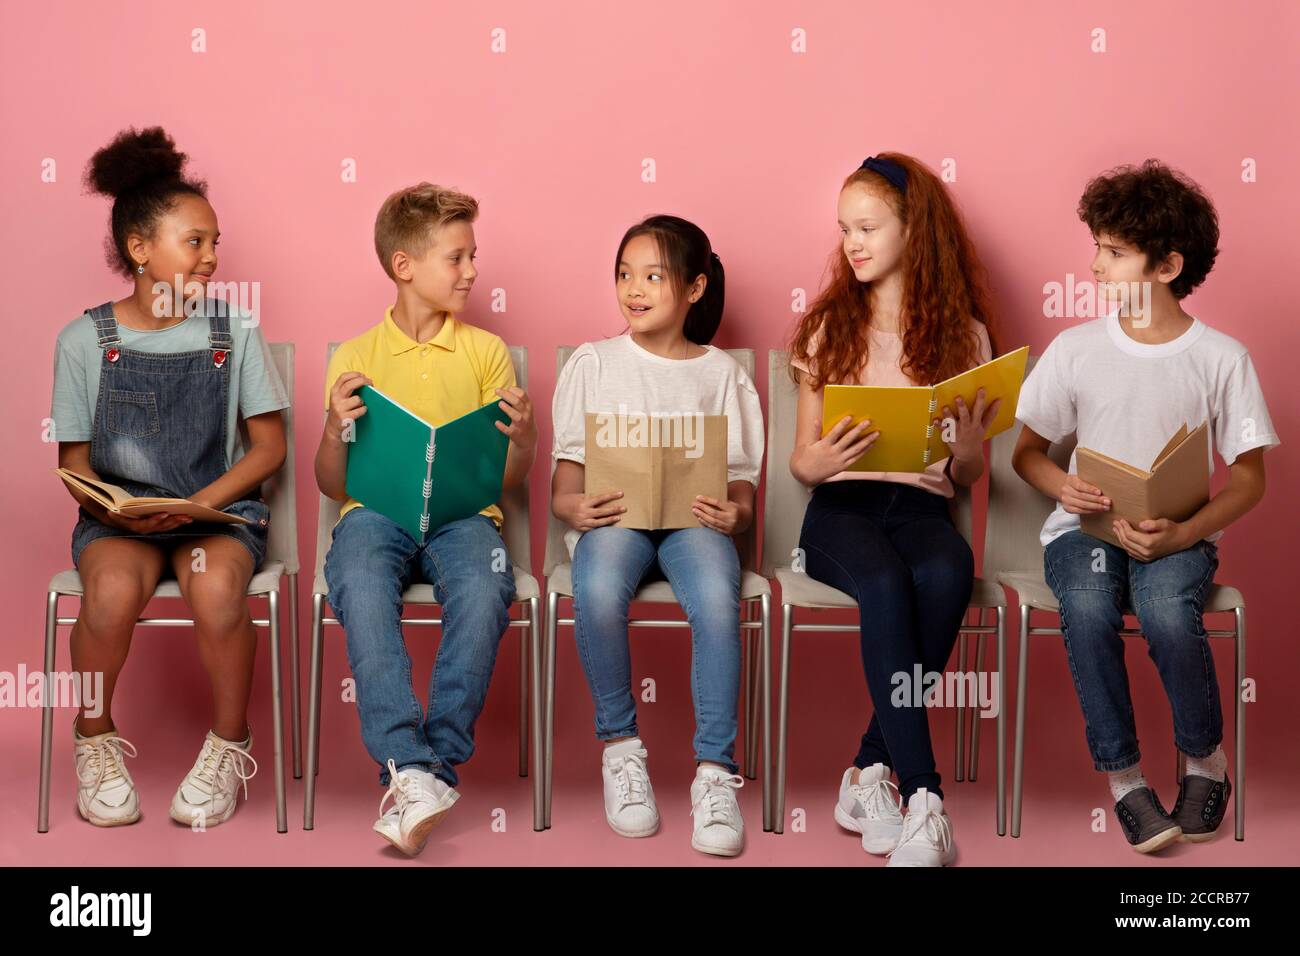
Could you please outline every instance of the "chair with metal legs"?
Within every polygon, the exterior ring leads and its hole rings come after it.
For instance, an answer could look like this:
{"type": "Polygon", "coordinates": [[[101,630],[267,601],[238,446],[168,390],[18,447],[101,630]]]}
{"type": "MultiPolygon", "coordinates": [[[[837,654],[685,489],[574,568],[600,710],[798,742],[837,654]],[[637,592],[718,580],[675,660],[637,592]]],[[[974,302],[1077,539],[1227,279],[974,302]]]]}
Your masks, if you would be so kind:
{"type": "MultiPolygon", "coordinates": [[[[1017,593],[1020,613],[1017,694],[1013,772],[1011,836],[1019,837],[1021,820],[1029,639],[1030,635],[1063,635],[1059,627],[1031,626],[1032,611],[1059,613],[1059,604],[1043,576],[1043,552],[1038,533],[1055,504],[1017,476],[1010,462],[1020,428],[1014,428],[993,439],[988,522],[990,532],[986,552],[1000,569],[996,581],[1017,593]]],[[[1234,795],[1235,839],[1244,840],[1245,800],[1245,707],[1241,692],[1245,671],[1246,622],[1244,598],[1236,588],[1214,583],[1205,603],[1205,614],[1232,612],[1235,617],[1233,629],[1206,629],[1207,636],[1233,638],[1235,643],[1234,694],[1235,698],[1234,795]]],[[[1066,469],[1077,438],[1072,435],[1050,447],[1048,457],[1066,469]]],[[[1140,628],[1122,628],[1122,636],[1140,636],[1140,628]]],[[[1184,759],[1177,754],[1177,777],[1180,782],[1184,759]]],[[[1133,614],[1126,601],[1125,614],[1133,614]]],[[[1037,358],[1031,357],[1029,369],[1037,358]]]]}
{"type": "MultiPolygon", "coordinates": [[[[277,832],[288,832],[283,753],[283,715],[279,600],[282,578],[296,579],[298,564],[295,510],[294,410],[292,405],[294,374],[294,345],[290,343],[271,343],[269,349],[292,404],[281,412],[286,434],[287,456],[279,472],[264,483],[263,490],[270,512],[266,558],[248,583],[247,596],[267,598],[267,617],[252,619],[252,625],[269,629],[272,694],[274,782],[277,832]]],[[[58,606],[61,596],[84,596],[84,587],[76,569],[60,572],[52,578],[47,595],[44,666],[47,676],[55,672],[58,627],[75,625],[77,617],[58,617],[58,606]]],[[[48,832],[53,726],[52,699],[46,693],[43,712],[38,810],[38,832],[48,832]]],[[[140,618],[137,625],[171,627],[194,627],[194,619],[182,617],[140,618]]],[[[178,583],[173,576],[159,581],[152,598],[182,598],[178,583]]]]}
{"type": "MultiPolygon", "coordinates": [[[[512,617],[507,628],[520,629],[519,708],[519,776],[528,776],[530,742],[534,769],[542,764],[541,720],[540,587],[531,570],[528,481],[506,490],[499,504],[503,514],[502,534],[515,577],[515,604],[521,607],[520,617],[512,617]]],[[[323,638],[324,625],[338,625],[338,619],[325,616],[324,609],[328,601],[328,589],[324,576],[324,566],[334,526],[338,520],[341,503],[320,495],[316,565],[313,586],[313,609],[310,672],[307,756],[303,828],[310,831],[314,826],[315,788],[319,765],[323,638]]],[[[402,595],[404,605],[438,606],[431,583],[411,584],[402,595]]],[[[527,389],[527,348],[509,347],[518,385],[527,389]]],[[[534,771],[533,790],[535,828],[540,819],[542,775],[534,771]]],[[[402,618],[401,624],[415,626],[440,626],[441,618],[402,618]]],[[[339,344],[330,343],[326,363],[339,344]]]]}
{"type": "MultiPolygon", "coordinates": [[[[792,564],[777,564],[796,557],[803,516],[812,493],[794,477],[786,466],[794,446],[798,390],[790,378],[788,351],[769,351],[768,460],[776,463],[767,473],[762,574],[781,583],[782,620],[775,786],[773,820],[776,833],[782,833],[784,823],[791,637],[794,632],[857,632],[859,624],[794,623],[794,609],[858,609],[858,603],[852,596],[811,578],[792,564]]],[[[957,657],[959,668],[966,666],[965,634],[977,634],[981,643],[976,666],[981,666],[984,635],[993,634],[997,640],[997,727],[996,822],[999,835],[1005,834],[1005,595],[1000,587],[982,577],[975,577],[969,608],[980,612],[979,624],[963,623],[957,657]],[[984,610],[994,612],[996,624],[984,624],[984,610]]],[[[951,507],[954,523],[968,542],[971,538],[972,514],[969,488],[958,486],[951,507]]],[[[965,706],[955,707],[957,780],[962,778],[965,706]]]]}
{"type": "MultiPolygon", "coordinates": [[[[747,779],[756,779],[756,765],[761,761],[763,772],[763,828],[770,831],[770,583],[754,571],[757,561],[756,528],[752,528],[736,539],[741,556],[741,628],[743,649],[744,723],[745,727],[743,773],[747,779]],[[758,755],[759,737],[755,727],[762,716],[762,757],[758,755]]],[[[573,617],[559,617],[559,599],[573,597],[571,560],[563,539],[567,526],[549,514],[544,573],[546,580],[547,604],[543,683],[545,694],[544,764],[545,768],[543,814],[534,829],[550,828],[553,766],[555,662],[558,625],[573,626],[573,617]]],[[[633,601],[658,604],[678,604],[676,597],[668,581],[653,581],[638,588],[633,601]]],[[[689,628],[689,622],[677,619],[629,619],[628,627],[689,628]]],[[[754,354],[752,349],[732,349],[727,351],[753,378],[754,354]]],[[[575,349],[571,345],[557,348],[557,378],[575,349]]]]}

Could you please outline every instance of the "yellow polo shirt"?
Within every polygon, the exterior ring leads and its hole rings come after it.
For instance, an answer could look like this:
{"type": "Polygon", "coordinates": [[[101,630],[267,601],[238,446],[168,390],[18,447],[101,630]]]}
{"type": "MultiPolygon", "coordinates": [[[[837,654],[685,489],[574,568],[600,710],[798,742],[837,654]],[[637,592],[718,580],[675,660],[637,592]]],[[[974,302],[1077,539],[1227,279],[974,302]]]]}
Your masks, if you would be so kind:
{"type": "MultiPolygon", "coordinates": [[[[499,336],[449,316],[434,338],[422,345],[409,337],[393,322],[391,305],[386,311],[382,322],[338,347],[329,363],[325,384],[325,406],[328,413],[330,392],[340,375],[351,370],[367,375],[381,392],[436,427],[501,398],[493,390],[516,385],[515,374],[507,346],[499,336]]],[[[480,511],[501,528],[502,512],[495,503],[480,511]]],[[[341,509],[340,517],[362,504],[349,497],[341,509]]]]}

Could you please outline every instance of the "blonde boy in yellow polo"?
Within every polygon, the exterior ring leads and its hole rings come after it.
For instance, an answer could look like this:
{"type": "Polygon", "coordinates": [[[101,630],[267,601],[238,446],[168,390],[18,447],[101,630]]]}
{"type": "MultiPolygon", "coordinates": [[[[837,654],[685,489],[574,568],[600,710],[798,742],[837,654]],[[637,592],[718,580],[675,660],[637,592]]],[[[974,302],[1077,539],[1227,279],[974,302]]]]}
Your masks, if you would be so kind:
{"type": "Polygon", "coordinates": [[[474,198],[426,182],[390,195],[381,208],[375,224],[375,249],[398,294],[380,323],[336,349],[326,377],[327,416],[314,468],[321,492],[344,503],[325,566],[329,602],[346,633],[364,744],[380,767],[380,784],[388,786],[374,829],[406,855],[419,854],[431,830],[458,798],[456,767],[472,756],[474,724],[482,708],[514,594],[513,574],[500,533],[502,514],[497,505],[437,529],[422,546],[397,524],[347,496],[345,489],[348,443],[342,439],[345,423],[366,413],[356,389],[369,383],[436,427],[498,398],[512,424],[496,424],[510,438],[503,485],[508,488],[524,481],[533,462],[537,438],[530,399],[516,384],[509,352],[500,337],[458,319],[477,275],[473,228],[479,206],[474,198]],[[442,608],[443,626],[425,714],[413,691],[409,660],[401,628],[402,592],[417,574],[431,585],[442,608]],[[395,803],[384,813],[389,795],[395,803]]]}

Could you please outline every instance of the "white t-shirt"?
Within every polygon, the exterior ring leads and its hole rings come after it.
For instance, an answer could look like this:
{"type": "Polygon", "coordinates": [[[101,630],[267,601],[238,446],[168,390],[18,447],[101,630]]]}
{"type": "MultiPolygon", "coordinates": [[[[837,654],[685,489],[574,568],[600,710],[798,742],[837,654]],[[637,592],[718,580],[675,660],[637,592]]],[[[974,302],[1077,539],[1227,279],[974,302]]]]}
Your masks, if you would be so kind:
{"type": "MultiPolygon", "coordinates": [[[[728,416],[728,482],[742,480],[758,485],[765,441],[764,426],[757,388],[744,370],[727,352],[709,345],[705,355],[677,360],[656,355],[636,344],[628,333],[609,339],[584,344],[575,350],[559,376],[553,398],[552,418],[554,427],[553,458],[585,463],[585,413],[665,415],[693,414],[728,416]]],[[[571,556],[581,533],[572,528],[564,536],[571,556]]]]}
{"type": "MultiPolygon", "coordinates": [[[[1213,475],[1215,448],[1229,466],[1244,451],[1278,444],[1255,369],[1243,344],[1195,319],[1189,329],[1173,341],[1157,344],[1138,343],[1124,331],[1115,313],[1063,331],[1051,343],[1023,383],[1016,418],[1046,439],[1056,443],[1077,430],[1078,444],[1140,468],[1149,468],[1170,437],[1184,424],[1191,430],[1208,420],[1213,442],[1206,466],[1213,475]]],[[[1065,511],[1059,501],[1040,531],[1040,542],[1045,546],[1057,536],[1080,527],[1080,516],[1065,511]]],[[[1077,473],[1076,457],[1072,454],[1067,472],[1077,473]]],[[[1215,542],[1223,533],[1222,529],[1206,538],[1215,542]]]]}

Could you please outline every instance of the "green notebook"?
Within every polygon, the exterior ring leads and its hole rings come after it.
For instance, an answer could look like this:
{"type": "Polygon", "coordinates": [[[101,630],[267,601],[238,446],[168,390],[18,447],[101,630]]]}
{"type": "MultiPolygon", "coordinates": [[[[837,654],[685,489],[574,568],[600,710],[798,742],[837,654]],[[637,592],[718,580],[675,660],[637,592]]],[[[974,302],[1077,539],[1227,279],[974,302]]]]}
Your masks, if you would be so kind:
{"type": "Polygon", "coordinates": [[[355,421],[348,454],[346,489],[348,495],[397,523],[423,545],[431,532],[449,522],[470,517],[500,499],[509,439],[495,425],[496,420],[508,425],[511,420],[495,401],[438,427],[429,424],[371,386],[362,386],[357,392],[368,411],[355,421]]]}

